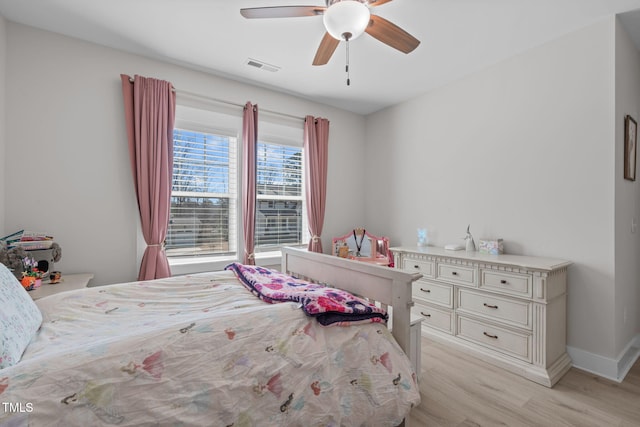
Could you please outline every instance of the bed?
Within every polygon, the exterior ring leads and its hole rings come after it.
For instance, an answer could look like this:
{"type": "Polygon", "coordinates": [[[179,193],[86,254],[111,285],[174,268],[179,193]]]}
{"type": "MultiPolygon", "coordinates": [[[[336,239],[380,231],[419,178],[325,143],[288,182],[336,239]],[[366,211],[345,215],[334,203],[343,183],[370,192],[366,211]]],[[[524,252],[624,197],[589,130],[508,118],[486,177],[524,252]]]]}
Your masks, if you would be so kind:
{"type": "Polygon", "coordinates": [[[256,297],[234,269],[155,280],[89,288],[56,294],[30,303],[10,286],[0,270],[0,294],[2,334],[12,327],[17,336],[30,334],[23,353],[16,358],[20,338],[3,336],[0,346],[0,426],[73,426],[104,425],[137,426],[173,425],[180,426],[328,426],[399,425],[421,399],[408,354],[411,284],[419,275],[291,248],[284,248],[281,271],[306,281],[322,283],[366,298],[391,312],[391,330],[377,317],[321,325],[320,318],[307,315],[301,301],[268,304],[256,297]],[[29,332],[29,324],[37,324],[37,331],[29,332]],[[7,355],[7,349],[14,349],[14,355],[7,355]]]}

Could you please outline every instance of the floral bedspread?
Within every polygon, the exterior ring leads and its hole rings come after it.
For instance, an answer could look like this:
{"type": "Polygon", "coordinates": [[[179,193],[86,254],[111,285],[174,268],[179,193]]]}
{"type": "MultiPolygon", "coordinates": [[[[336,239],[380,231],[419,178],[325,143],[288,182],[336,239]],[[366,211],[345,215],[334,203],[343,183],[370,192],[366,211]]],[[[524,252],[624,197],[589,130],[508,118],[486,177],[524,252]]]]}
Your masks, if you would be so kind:
{"type": "Polygon", "coordinates": [[[383,323],[369,323],[345,327],[325,327],[303,313],[296,303],[267,304],[249,293],[230,271],[224,271],[127,284],[90,288],[57,294],[37,301],[44,318],[43,325],[18,364],[0,371],[0,426],[95,426],[99,425],[146,426],[327,426],[398,425],[420,398],[410,363],[383,323]]]}
{"type": "Polygon", "coordinates": [[[364,299],[343,290],[301,280],[273,270],[258,266],[245,265],[238,263],[231,263],[225,269],[234,271],[236,275],[249,290],[261,299],[269,303],[290,302],[297,302],[306,314],[314,317],[323,325],[345,325],[357,322],[385,322],[389,319],[386,311],[364,299]]]}

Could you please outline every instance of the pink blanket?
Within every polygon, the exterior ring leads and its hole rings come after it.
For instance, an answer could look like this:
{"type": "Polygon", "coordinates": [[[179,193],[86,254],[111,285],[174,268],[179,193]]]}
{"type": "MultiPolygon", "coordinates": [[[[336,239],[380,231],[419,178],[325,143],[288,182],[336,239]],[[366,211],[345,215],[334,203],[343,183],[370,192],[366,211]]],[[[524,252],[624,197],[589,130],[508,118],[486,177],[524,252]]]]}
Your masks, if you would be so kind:
{"type": "Polygon", "coordinates": [[[261,299],[268,303],[289,302],[298,302],[305,313],[316,318],[321,325],[344,325],[356,322],[385,322],[389,319],[386,311],[364,299],[342,290],[303,281],[276,271],[261,267],[233,263],[228,265],[225,269],[234,271],[238,278],[250,291],[261,299]]]}

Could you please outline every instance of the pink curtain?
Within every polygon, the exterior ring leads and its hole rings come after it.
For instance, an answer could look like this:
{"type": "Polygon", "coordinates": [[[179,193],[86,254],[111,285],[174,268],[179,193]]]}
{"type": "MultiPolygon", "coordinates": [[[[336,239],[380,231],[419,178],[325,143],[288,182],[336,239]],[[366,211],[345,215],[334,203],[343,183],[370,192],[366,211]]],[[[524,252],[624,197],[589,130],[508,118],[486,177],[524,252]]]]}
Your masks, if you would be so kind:
{"type": "Polygon", "coordinates": [[[321,237],[324,221],[326,197],[326,183],[327,177],[329,121],[323,118],[316,118],[306,115],[304,129],[304,145],[305,177],[306,183],[305,190],[309,230],[312,236],[307,249],[312,252],[323,252],[321,237]]]}
{"type": "Polygon", "coordinates": [[[258,106],[247,102],[244,107],[243,118],[243,156],[242,165],[243,177],[242,181],[243,191],[242,209],[243,223],[244,249],[243,264],[255,265],[254,252],[254,246],[256,191],[256,151],[257,137],[258,115],[258,106]]]}
{"type": "Polygon", "coordinates": [[[138,280],[145,280],[169,277],[171,273],[169,265],[164,249],[164,242],[167,232],[169,220],[173,165],[173,130],[175,118],[175,93],[170,82],[135,75],[133,85],[129,76],[122,74],[121,78],[130,158],[143,233],[147,246],[142,259],[138,280]]]}

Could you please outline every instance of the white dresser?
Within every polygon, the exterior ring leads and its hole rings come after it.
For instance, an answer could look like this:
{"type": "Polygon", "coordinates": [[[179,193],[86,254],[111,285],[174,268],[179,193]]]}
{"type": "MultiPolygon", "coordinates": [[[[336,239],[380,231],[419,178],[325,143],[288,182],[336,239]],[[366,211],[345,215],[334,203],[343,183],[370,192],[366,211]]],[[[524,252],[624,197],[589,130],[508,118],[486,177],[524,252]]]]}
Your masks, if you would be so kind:
{"type": "Polygon", "coordinates": [[[413,283],[414,314],[423,316],[422,334],[436,340],[451,343],[479,358],[549,387],[553,386],[571,367],[571,360],[566,352],[566,312],[567,268],[571,263],[563,260],[515,255],[490,255],[477,252],[449,251],[434,247],[398,247],[390,249],[394,255],[396,268],[423,273],[423,278],[413,283]]]}

